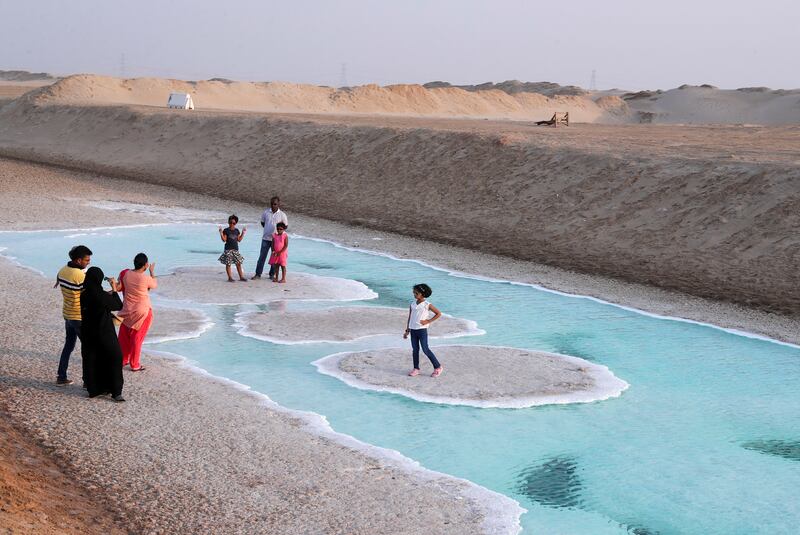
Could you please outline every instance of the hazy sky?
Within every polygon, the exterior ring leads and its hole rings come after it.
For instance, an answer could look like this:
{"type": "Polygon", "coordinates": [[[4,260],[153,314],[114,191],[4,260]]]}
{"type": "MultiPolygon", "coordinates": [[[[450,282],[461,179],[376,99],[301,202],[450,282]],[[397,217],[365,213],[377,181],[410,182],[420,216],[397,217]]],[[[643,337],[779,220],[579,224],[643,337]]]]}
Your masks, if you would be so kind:
{"type": "Polygon", "coordinates": [[[62,73],[91,72],[113,75],[170,77],[192,79],[219,77],[247,80],[280,80],[340,86],[344,64],[347,84],[445,81],[468,83],[514,79],[589,86],[594,69],[598,88],[670,88],[685,83],[709,83],[726,88],[753,86],[800,88],[800,0],[563,0],[427,0],[329,0],[260,1],[154,0],[0,0],[0,68],[62,73]]]}

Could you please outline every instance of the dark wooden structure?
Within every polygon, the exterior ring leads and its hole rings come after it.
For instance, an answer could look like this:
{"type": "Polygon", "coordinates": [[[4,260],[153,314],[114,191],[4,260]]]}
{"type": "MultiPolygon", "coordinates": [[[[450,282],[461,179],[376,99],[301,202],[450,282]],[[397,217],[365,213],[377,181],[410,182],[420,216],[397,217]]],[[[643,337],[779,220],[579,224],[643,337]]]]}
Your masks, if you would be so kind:
{"type": "Polygon", "coordinates": [[[540,121],[534,122],[538,126],[550,126],[557,127],[560,125],[569,126],[569,112],[555,112],[550,120],[540,121]]]}

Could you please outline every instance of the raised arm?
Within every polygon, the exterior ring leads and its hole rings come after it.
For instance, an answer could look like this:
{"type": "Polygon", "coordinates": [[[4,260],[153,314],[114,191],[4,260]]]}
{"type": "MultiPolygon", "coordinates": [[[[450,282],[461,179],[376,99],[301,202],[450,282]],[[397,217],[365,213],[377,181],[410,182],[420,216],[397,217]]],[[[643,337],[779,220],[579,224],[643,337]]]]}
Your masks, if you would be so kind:
{"type": "Polygon", "coordinates": [[[237,239],[238,242],[241,242],[243,239],[247,230],[247,227],[243,227],[243,228],[237,239]]]}
{"type": "Polygon", "coordinates": [[[222,227],[219,227],[219,234],[222,242],[227,242],[225,234],[224,236],[224,231],[222,227]]]}
{"type": "Polygon", "coordinates": [[[148,289],[156,289],[158,285],[157,280],[155,273],[155,266],[156,264],[154,262],[149,264],[149,272],[151,280],[150,281],[148,285],[148,289]]]}

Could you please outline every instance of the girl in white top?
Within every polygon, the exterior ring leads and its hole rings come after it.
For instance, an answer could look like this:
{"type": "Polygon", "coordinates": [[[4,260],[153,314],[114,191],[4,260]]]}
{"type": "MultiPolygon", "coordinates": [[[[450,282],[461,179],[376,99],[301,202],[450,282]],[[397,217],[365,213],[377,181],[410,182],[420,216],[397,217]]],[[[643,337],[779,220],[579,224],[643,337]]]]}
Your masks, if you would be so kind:
{"type": "Polygon", "coordinates": [[[413,364],[413,368],[408,375],[413,377],[419,375],[419,354],[420,346],[433,365],[434,369],[431,377],[438,377],[444,369],[428,346],[428,325],[441,317],[441,312],[426,300],[433,292],[427,284],[417,284],[412,289],[415,301],[410,304],[407,325],[403,338],[411,337],[413,364]],[[431,311],[435,315],[429,318],[431,311]]]}

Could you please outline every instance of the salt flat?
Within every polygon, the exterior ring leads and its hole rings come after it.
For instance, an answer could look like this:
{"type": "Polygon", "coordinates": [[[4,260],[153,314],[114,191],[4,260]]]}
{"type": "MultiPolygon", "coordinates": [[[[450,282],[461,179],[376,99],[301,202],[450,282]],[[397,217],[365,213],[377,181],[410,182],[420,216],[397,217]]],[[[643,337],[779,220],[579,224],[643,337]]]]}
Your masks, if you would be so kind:
{"type": "Polygon", "coordinates": [[[411,368],[410,350],[406,347],[377,349],[350,353],[338,353],[318,360],[314,363],[321,372],[336,377],[357,388],[395,393],[426,402],[480,407],[509,408],[523,408],[539,405],[590,402],[619,396],[628,386],[626,382],[617,378],[606,368],[575,357],[506,347],[467,345],[440,345],[432,348],[445,371],[438,378],[427,377],[433,369],[424,355],[420,355],[422,375],[410,377],[407,373],[411,368]]]}
{"type": "MultiPolygon", "coordinates": [[[[359,306],[361,307],[338,307],[319,310],[292,311],[281,307],[265,312],[248,312],[237,314],[237,323],[240,327],[240,334],[278,343],[290,344],[297,343],[338,342],[352,341],[368,337],[393,335],[398,337],[403,333],[409,310],[400,308],[359,306]]],[[[483,333],[473,321],[444,315],[430,327],[430,338],[451,338],[479,334],[483,333]]]]}
{"type": "Polygon", "coordinates": [[[304,273],[289,273],[286,283],[274,283],[266,277],[258,280],[253,280],[228,282],[225,269],[221,264],[216,266],[181,267],[159,278],[159,286],[154,292],[163,297],[176,300],[189,300],[200,303],[225,304],[255,304],[289,300],[332,301],[350,301],[376,298],[378,295],[361,282],[333,277],[325,277],[304,273]]]}

